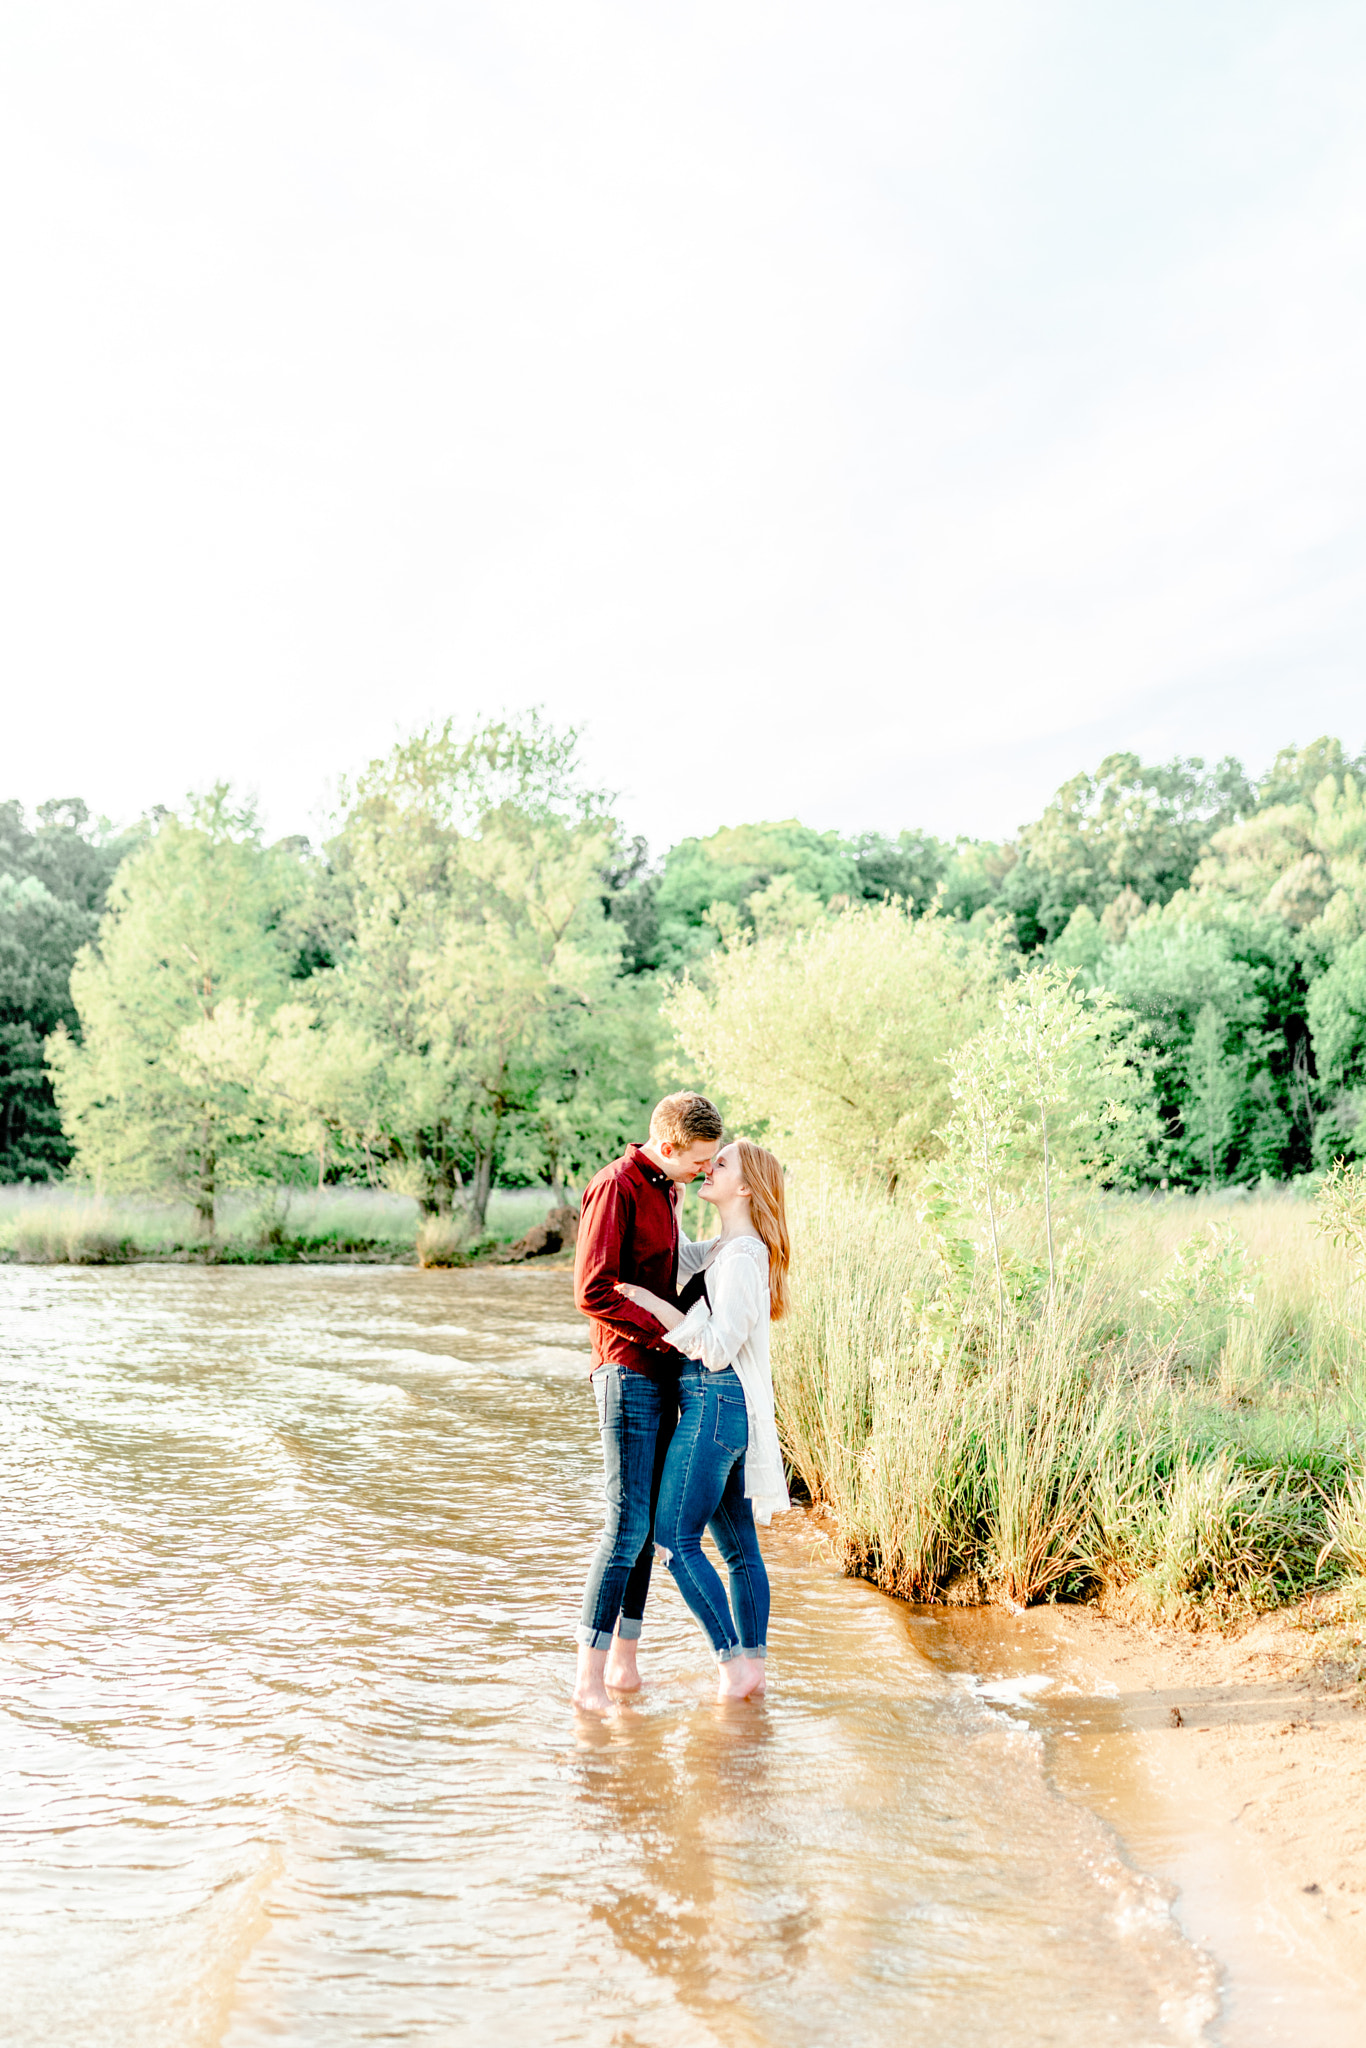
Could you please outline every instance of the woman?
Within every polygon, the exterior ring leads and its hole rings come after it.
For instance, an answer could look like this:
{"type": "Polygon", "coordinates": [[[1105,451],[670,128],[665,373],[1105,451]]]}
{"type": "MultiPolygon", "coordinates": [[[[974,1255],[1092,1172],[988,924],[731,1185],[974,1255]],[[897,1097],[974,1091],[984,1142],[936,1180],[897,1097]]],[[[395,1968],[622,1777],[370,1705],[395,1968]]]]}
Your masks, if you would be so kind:
{"type": "Polygon", "coordinates": [[[786,1311],[790,1245],[785,1215],[782,1169],[772,1154],[742,1138],[721,1149],[699,1194],[718,1210],[723,1230],[706,1272],[707,1295],[686,1314],[634,1283],[619,1283],[620,1291],[658,1320],[670,1344],[684,1355],[679,1391],[680,1418],[665,1461],[655,1522],[656,1549],[712,1644],[720,1665],[719,1698],[740,1699],[764,1692],[769,1585],[754,1526],[790,1504],[774,1418],[768,1326],[786,1311]],[[709,1528],[728,1571],[731,1598],[702,1548],[703,1530],[709,1528]]]}

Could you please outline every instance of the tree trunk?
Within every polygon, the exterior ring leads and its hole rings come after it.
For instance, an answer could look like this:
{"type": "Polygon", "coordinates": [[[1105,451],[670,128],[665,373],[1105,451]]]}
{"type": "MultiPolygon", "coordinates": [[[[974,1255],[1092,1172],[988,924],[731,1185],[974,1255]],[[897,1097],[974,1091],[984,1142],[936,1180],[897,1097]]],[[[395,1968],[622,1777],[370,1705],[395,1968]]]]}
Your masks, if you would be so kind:
{"type": "Polygon", "coordinates": [[[490,1193],[495,1151],[495,1146],[492,1141],[487,1148],[476,1153],[475,1170],[466,1192],[466,1203],[471,1216],[479,1231],[483,1232],[490,1193]]]}
{"type": "Polygon", "coordinates": [[[216,1162],[211,1121],[206,1117],[203,1129],[200,1149],[198,1181],[194,1199],[194,1204],[201,1234],[211,1242],[215,1234],[216,1162]]]}
{"type": "Polygon", "coordinates": [[[553,1205],[557,1207],[567,1206],[567,1195],[562,1175],[560,1155],[555,1140],[553,1131],[547,1128],[546,1133],[547,1155],[550,1172],[550,1180],[553,1205]]]}

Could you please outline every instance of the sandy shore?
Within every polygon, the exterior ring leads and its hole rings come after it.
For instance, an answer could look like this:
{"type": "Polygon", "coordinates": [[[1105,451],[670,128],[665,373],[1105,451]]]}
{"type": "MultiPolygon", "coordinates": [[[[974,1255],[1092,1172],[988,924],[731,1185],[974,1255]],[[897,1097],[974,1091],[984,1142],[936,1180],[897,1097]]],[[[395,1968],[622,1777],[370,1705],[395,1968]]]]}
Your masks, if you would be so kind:
{"type": "Polygon", "coordinates": [[[1085,1611],[1066,1616],[1062,1625],[1074,1656],[1092,1673],[1114,1686],[1150,1769],[1174,1800],[1204,1811],[1225,1836],[1228,1861],[1259,1865],[1260,1891],[1275,1913],[1312,1937],[1312,1945],[1354,1981],[1363,1994],[1362,2039],[1366,2041],[1366,1682],[1330,1655],[1334,1647],[1351,1653],[1350,1633],[1313,1630],[1313,1609],[1264,1616],[1233,1635],[1162,1630],[1085,1611]]]}
{"type": "Polygon", "coordinates": [[[1137,1862],[1168,1877],[1182,1924],[1220,1962],[1226,2005],[1218,2037],[1233,2044],[1366,2042],[1366,1615],[1323,1601],[1265,1616],[1228,1633],[1155,1627],[1141,1619],[1085,1608],[1036,1609],[1006,1620],[998,1610],[916,1611],[953,1658],[1008,1702],[1017,1698],[1032,1724],[1049,1734],[1055,1779],[1069,1796],[1083,1799],[1111,1822],[1137,1862]]]}

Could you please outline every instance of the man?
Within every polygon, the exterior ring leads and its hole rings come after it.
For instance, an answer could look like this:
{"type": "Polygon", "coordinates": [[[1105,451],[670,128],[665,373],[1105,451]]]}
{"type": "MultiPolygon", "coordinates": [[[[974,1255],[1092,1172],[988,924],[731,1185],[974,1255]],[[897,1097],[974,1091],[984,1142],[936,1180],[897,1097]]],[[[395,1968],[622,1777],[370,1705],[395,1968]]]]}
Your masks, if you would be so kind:
{"type": "MultiPolygon", "coordinates": [[[[665,1344],[658,1322],[617,1292],[618,1281],[635,1282],[676,1305],[681,1236],[676,1215],[685,1185],[708,1171],[723,1138],[723,1120],[712,1103],[696,1093],[680,1093],[662,1100],[651,1115],[648,1143],[630,1145],[624,1157],[604,1168],[584,1191],[575,1262],[575,1305],[592,1320],[593,1385],[603,1446],[607,1507],[603,1536],[589,1570],[580,1625],[575,1707],[603,1713],[610,1705],[606,1687],[627,1691],[638,1689],[637,1650],[653,1560],[653,1520],[665,1454],[676,1422],[677,1352],[665,1344]]],[[[697,1271],[705,1261],[699,1249],[682,1240],[688,1265],[697,1271]]]]}

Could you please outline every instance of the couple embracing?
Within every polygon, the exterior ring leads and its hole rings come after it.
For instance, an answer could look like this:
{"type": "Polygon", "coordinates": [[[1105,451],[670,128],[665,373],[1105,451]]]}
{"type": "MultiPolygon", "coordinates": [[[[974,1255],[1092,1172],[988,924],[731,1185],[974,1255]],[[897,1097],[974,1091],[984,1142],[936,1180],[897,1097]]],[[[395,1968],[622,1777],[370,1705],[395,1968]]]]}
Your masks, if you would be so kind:
{"type": "Polygon", "coordinates": [[[580,1625],[575,1707],[604,1713],[612,1691],[638,1690],[637,1649],[655,1554],[664,1562],[719,1660],[719,1697],[740,1700],[763,1693],[770,1588],[754,1525],[790,1505],[774,1418],[767,1325],[786,1309],[789,1250],[781,1167],[773,1154],[741,1138],[724,1145],[721,1115],[706,1097],[686,1092],[665,1098],[651,1116],[649,1138],[600,1172],[584,1193],[575,1264],[575,1304],[592,1321],[593,1385],[603,1448],[607,1507],[603,1535],[589,1571],[580,1625]],[[678,1218],[685,1185],[701,1177],[701,1198],[716,1206],[721,1235],[695,1244],[681,1232],[678,1218]],[[726,1567],[730,1594],[701,1546],[708,1528],[726,1567]]]}

